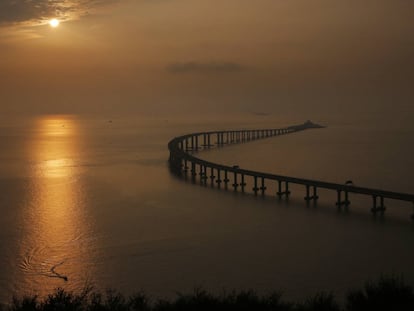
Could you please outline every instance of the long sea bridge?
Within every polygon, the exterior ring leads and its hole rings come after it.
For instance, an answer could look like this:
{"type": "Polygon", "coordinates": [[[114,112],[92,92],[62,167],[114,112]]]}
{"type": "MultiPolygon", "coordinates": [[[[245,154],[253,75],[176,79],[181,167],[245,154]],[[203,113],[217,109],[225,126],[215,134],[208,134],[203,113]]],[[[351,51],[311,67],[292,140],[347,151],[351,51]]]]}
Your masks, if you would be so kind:
{"type": "MultiPolygon", "coordinates": [[[[270,184],[276,183],[277,189],[276,195],[280,198],[291,196],[290,184],[303,185],[305,194],[304,198],[307,202],[319,200],[318,189],[328,189],[336,192],[336,205],[348,207],[350,203],[349,193],[370,196],[372,200],[371,213],[384,213],[386,209],[385,204],[385,199],[397,200],[410,202],[414,210],[414,195],[410,194],[356,186],[350,181],[343,184],[280,175],[242,169],[238,166],[228,166],[203,160],[193,155],[198,151],[258,140],[276,136],[289,134],[309,129],[323,128],[324,127],[308,121],[303,124],[274,129],[261,129],[217,131],[193,133],[177,137],[171,140],[168,145],[170,153],[169,160],[171,171],[178,175],[190,175],[194,182],[198,179],[202,183],[206,184],[209,178],[211,185],[216,184],[218,188],[228,189],[230,186],[235,191],[250,192],[256,195],[265,195],[270,184]],[[248,179],[253,186],[250,190],[246,188],[248,179]]],[[[414,212],[410,217],[414,219],[414,212]]]]}

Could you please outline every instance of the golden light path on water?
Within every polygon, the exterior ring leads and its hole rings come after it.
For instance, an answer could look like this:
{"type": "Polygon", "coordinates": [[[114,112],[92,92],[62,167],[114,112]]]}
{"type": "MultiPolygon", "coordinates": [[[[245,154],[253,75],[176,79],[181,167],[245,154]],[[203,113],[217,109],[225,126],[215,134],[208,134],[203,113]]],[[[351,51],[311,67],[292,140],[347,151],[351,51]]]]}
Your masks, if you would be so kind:
{"type": "Polygon", "coordinates": [[[76,163],[82,140],[76,120],[66,116],[52,116],[39,119],[35,124],[33,135],[27,150],[33,159],[31,184],[29,188],[30,203],[23,209],[22,225],[24,232],[21,244],[21,258],[20,267],[23,272],[23,288],[29,289],[36,294],[43,295],[58,287],[73,289],[81,288],[87,283],[91,274],[90,255],[92,251],[90,235],[91,225],[87,220],[84,196],[82,185],[79,179],[79,167],[76,163]]]}

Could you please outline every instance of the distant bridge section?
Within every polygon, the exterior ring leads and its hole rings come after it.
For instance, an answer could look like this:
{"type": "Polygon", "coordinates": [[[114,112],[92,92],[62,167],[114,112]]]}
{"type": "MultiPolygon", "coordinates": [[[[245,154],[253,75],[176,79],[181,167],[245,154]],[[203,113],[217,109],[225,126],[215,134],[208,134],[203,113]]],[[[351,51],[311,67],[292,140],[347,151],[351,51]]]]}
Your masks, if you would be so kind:
{"type": "MultiPolygon", "coordinates": [[[[251,192],[255,195],[266,195],[267,186],[271,183],[277,183],[276,195],[280,198],[290,196],[289,184],[303,185],[305,192],[304,200],[316,202],[319,198],[317,189],[325,189],[336,191],[337,195],[336,205],[340,208],[342,206],[350,206],[349,193],[372,196],[372,213],[384,213],[386,209],[384,203],[385,199],[390,199],[411,202],[414,209],[414,195],[404,193],[354,186],[351,181],[341,184],[309,179],[286,176],[242,169],[237,166],[227,166],[203,160],[194,156],[194,152],[214,148],[253,141],[266,138],[293,133],[309,129],[323,128],[324,127],[308,121],[303,124],[274,129],[237,130],[204,132],[194,133],[177,137],[171,140],[168,145],[170,153],[169,162],[172,172],[178,175],[190,175],[194,182],[198,180],[205,185],[209,178],[212,185],[216,184],[218,188],[227,189],[231,186],[234,191],[251,192]],[[246,188],[248,179],[252,186],[251,190],[246,188]]],[[[414,219],[414,214],[410,217],[414,219]]]]}

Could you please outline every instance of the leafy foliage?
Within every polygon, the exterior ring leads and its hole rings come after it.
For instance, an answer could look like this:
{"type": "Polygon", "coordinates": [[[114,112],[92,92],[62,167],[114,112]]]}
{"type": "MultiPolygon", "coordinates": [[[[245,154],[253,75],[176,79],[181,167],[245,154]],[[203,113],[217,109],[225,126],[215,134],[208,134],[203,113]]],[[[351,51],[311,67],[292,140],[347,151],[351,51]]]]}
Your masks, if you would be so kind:
{"type": "Polygon", "coordinates": [[[178,293],[176,298],[171,300],[160,299],[152,301],[145,293],[140,292],[127,298],[118,292],[110,290],[103,294],[94,291],[90,288],[86,288],[79,295],[59,288],[41,300],[38,296],[18,298],[13,298],[9,306],[0,306],[0,311],[141,311],[204,311],[211,310],[218,311],[222,310],[239,311],[253,310],[258,311],[331,311],[390,310],[397,311],[414,310],[414,292],[412,287],[405,284],[402,277],[390,276],[392,277],[382,277],[375,282],[367,282],[362,289],[351,290],[347,293],[344,306],[340,306],[332,293],[320,293],[299,303],[287,302],[282,300],[282,295],[279,291],[266,295],[258,295],[254,290],[225,292],[219,295],[212,294],[201,288],[196,288],[191,294],[184,294],[178,293]]]}

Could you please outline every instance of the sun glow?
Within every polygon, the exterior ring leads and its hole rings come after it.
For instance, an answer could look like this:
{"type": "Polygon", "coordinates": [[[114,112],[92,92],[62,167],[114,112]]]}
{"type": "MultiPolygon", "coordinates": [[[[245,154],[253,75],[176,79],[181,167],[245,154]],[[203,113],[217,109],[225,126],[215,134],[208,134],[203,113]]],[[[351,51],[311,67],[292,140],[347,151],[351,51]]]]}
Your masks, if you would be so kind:
{"type": "Polygon", "coordinates": [[[53,19],[49,21],[49,25],[54,28],[58,27],[60,23],[59,20],[55,19],[53,19]]]}

